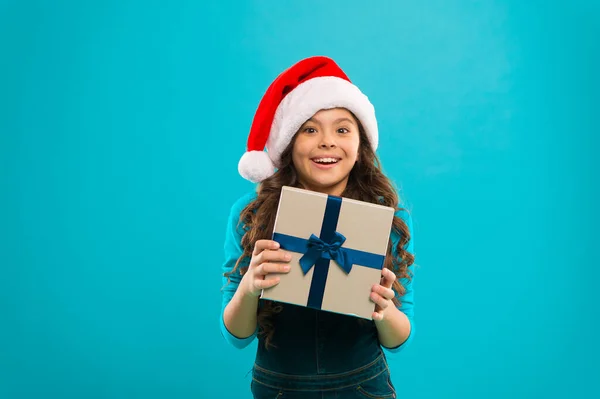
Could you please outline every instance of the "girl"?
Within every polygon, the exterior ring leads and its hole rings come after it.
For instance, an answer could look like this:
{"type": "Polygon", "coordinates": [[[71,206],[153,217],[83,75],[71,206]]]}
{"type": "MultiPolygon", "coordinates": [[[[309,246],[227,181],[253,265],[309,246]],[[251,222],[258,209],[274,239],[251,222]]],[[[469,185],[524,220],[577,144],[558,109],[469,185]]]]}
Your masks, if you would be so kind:
{"type": "Polygon", "coordinates": [[[243,196],[232,206],[225,241],[224,286],[220,325],[224,338],[237,348],[244,348],[258,337],[251,389],[255,398],[391,398],[396,397],[384,351],[397,352],[405,347],[413,336],[413,310],[412,267],[414,260],[411,236],[412,222],[409,213],[398,205],[398,196],[390,182],[381,171],[375,151],[378,145],[378,129],[373,106],[332,59],[325,57],[312,57],[300,61],[282,73],[269,87],[258,107],[251,129],[246,152],[240,160],[238,170],[244,178],[259,184],[257,191],[243,196]],[[372,287],[371,299],[376,305],[371,320],[258,299],[262,290],[278,284],[279,279],[265,279],[265,275],[288,273],[290,256],[271,239],[281,188],[285,185],[390,206],[396,209],[390,240],[380,283],[372,287]]]}

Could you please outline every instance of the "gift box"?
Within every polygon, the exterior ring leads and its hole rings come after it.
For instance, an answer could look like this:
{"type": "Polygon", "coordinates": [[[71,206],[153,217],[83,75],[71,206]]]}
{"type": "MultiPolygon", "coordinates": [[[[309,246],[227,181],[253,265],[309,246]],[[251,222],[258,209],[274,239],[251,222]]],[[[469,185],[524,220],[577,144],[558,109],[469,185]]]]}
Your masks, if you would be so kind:
{"type": "Polygon", "coordinates": [[[262,291],[260,298],[369,319],[371,319],[376,305],[369,299],[373,284],[379,284],[389,241],[394,214],[394,208],[296,188],[283,186],[277,212],[272,239],[280,243],[280,247],[292,255],[290,273],[267,275],[267,278],[280,277],[280,283],[262,291]]]}

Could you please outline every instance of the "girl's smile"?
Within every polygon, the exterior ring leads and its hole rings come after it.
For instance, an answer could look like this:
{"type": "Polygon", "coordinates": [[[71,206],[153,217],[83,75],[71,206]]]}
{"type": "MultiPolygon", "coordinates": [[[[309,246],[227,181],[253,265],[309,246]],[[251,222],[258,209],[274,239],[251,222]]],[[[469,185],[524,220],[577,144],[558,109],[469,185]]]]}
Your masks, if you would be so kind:
{"type": "Polygon", "coordinates": [[[317,157],[310,159],[314,162],[313,163],[316,168],[325,170],[330,169],[336,166],[340,160],[342,158],[332,155],[324,155],[322,156],[317,157]]]}

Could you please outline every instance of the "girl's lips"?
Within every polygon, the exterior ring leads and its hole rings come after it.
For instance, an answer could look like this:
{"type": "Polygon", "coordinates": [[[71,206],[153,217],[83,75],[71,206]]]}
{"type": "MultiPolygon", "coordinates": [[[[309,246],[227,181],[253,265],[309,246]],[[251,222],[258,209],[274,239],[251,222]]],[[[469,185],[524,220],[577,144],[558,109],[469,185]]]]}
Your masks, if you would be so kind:
{"type": "Polygon", "coordinates": [[[334,163],[328,164],[319,163],[312,160],[311,159],[311,163],[316,167],[319,169],[330,169],[336,166],[340,161],[334,163]]]}

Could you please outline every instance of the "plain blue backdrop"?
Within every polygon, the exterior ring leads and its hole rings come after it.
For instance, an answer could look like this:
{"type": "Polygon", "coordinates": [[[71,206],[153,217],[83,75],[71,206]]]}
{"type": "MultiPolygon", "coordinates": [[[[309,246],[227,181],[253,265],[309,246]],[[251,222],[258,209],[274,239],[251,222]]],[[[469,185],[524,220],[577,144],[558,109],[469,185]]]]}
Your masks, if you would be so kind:
{"type": "Polygon", "coordinates": [[[334,57],[376,106],[381,131],[379,157],[413,212],[417,273],[415,281],[417,335],[411,346],[389,360],[400,398],[584,398],[600,396],[597,291],[600,264],[595,235],[598,218],[599,7],[597,2],[449,1],[214,1],[0,1],[0,398],[248,398],[255,344],[241,352],[226,345],[219,332],[222,249],[226,219],[232,202],[255,187],[236,174],[256,105],[273,78],[292,63],[310,55],[334,57]]]}

